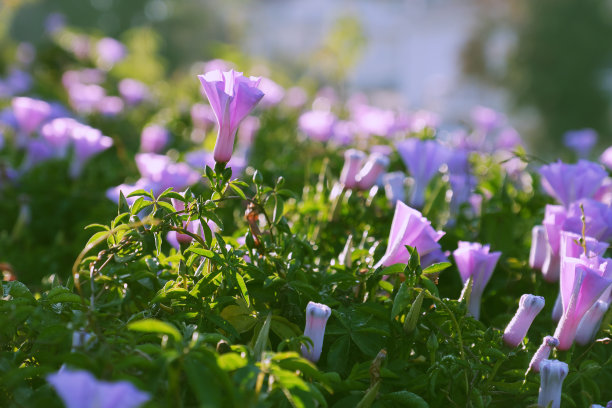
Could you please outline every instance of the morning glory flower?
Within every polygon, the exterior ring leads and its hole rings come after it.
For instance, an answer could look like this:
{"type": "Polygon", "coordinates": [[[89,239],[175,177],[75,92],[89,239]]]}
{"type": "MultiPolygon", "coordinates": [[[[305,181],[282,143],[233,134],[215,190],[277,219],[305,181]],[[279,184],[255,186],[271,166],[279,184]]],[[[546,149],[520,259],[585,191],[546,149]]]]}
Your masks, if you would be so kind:
{"type": "Polygon", "coordinates": [[[563,224],[563,229],[574,233],[581,234],[583,229],[582,214],[582,210],[584,209],[585,222],[586,226],[585,235],[600,241],[606,241],[612,238],[612,207],[592,199],[585,198],[571,204],[566,214],[566,219],[563,224]]]}
{"type": "Polygon", "coordinates": [[[309,360],[316,363],[319,360],[322,350],[325,328],[327,321],[331,314],[331,309],[326,305],[310,301],[308,304],[306,310],[306,321],[304,333],[304,337],[309,337],[313,343],[312,345],[302,345],[301,351],[303,356],[309,360]]]}
{"type": "Polygon", "coordinates": [[[397,201],[404,201],[405,197],[405,183],[406,177],[403,172],[394,172],[383,175],[382,179],[385,190],[385,194],[391,205],[395,206],[397,201]]]}
{"type": "Polygon", "coordinates": [[[469,303],[467,306],[469,312],[475,319],[479,319],[481,298],[485,287],[490,279],[497,263],[501,255],[501,252],[490,252],[489,245],[483,245],[479,243],[475,243],[459,241],[458,247],[453,253],[454,259],[464,284],[467,283],[469,278],[472,277],[472,288],[469,303]]]}
{"type": "Polygon", "coordinates": [[[53,387],[64,403],[67,408],[136,408],[141,406],[152,398],[149,394],[138,389],[132,384],[126,381],[110,382],[97,380],[92,374],[87,371],[81,370],[75,371],[64,369],[59,372],[48,375],[47,380],[53,387]]]}
{"type": "Polygon", "coordinates": [[[588,157],[593,147],[596,145],[598,137],[597,133],[594,129],[587,128],[583,129],[569,131],[564,134],[564,145],[574,151],[579,158],[584,159],[588,157]]]}
{"type": "Polygon", "coordinates": [[[122,98],[126,101],[128,105],[134,106],[139,104],[145,100],[149,98],[149,88],[145,84],[140,81],[130,78],[125,78],[119,82],[118,87],[118,91],[122,98]]]}
{"type": "Polygon", "coordinates": [[[361,151],[354,149],[349,149],[344,153],[345,160],[344,164],[339,180],[342,185],[349,189],[357,188],[357,175],[361,169],[362,163],[366,156],[366,154],[361,151]]]}
{"type": "Polygon", "coordinates": [[[122,60],[126,55],[126,49],[124,45],[120,42],[114,39],[109,37],[105,37],[98,41],[96,45],[98,60],[104,68],[110,68],[114,65],[122,60]]]}
{"type": "Polygon", "coordinates": [[[328,141],[333,135],[337,117],[332,113],[325,110],[314,110],[303,113],[298,120],[298,128],[311,139],[323,142],[328,141]]]}
{"type": "Polygon", "coordinates": [[[241,122],[253,109],[265,94],[257,88],[261,79],[253,77],[244,77],[242,73],[232,70],[225,72],[216,70],[198,76],[205,93],[214,112],[219,128],[213,155],[216,162],[227,163],[232,155],[236,132],[241,122]]]}
{"type": "Polygon", "coordinates": [[[543,360],[547,360],[549,356],[552,349],[558,346],[559,340],[551,336],[545,336],[541,345],[536,352],[530,361],[529,368],[531,371],[538,372],[540,371],[540,365],[543,360]]]}
{"type": "Polygon", "coordinates": [[[162,151],[167,144],[169,140],[169,134],[168,130],[164,127],[159,125],[150,125],[144,128],[141,134],[141,139],[140,150],[145,153],[158,153],[162,151]]]}
{"type": "Polygon", "coordinates": [[[560,242],[561,232],[567,216],[565,208],[559,205],[546,205],[545,212],[545,217],[543,221],[543,224],[545,228],[550,251],[542,267],[543,278],[549,282],[555,282],[559,280],[560,260],[560,242]]]}
{"type": "Polygon", "coordinates": [[[598,300],[585,314],[581,320],[576,331],[575,342],[583,346],[590,343],[598,332],[602,320],[609,307],[609,303],[602,300],[598,300]]]}
{"type": "Polygon", "coordinates": [[[541,167],[539,172],[542,177],[542,186],[547,193],[554,198],[566,208],[572,203],[582,198],[591,198],[598,190],[607,175],[606,171],[599,164],[580,159],[577,164],[567,164],[560,161],[547,165],[541,167]]]}
{"type": "Polygon", "coordinates": [[[363,190],[366,190],[375,185],[380,175],[385,171],[389,164],[389,159],[385,155],[378,153],[372,153],[369,157],[355,178],[358,187],[363,190]]]}
{"type": "Polygon", "coordinates": [[[515,347],[518,346],[526,335],[528,330],[536,316],[543,308],[545,304],[544,298],[540,296],[536,296],[529,294],[523,294],[520,299],[518,310],[504,331],[503,339],[506,344],[511,347],[515,347]]]}
{"type": "Polygon", "coordinates": [[[558,338],[560,343],[558,348],[563,351],[570,348],[574,340],[578,326],[585,314],[593,305],[612,285],[612,264],[600,258],[587,258],[581,255],[581,258],[567,258],[563,260],[560,284],[560,291],[563,310],[563,314],[558,324],[554,337],[558,338]]]}
{"type": "Polygon", "coordinates": [[[410,204],[419,208],[423,206],[425,202],[425,193],[427,186],[431,180],[438,171],[441,165],[445,162],[448,155],[446,149],[436,141],[432,140],[422,140],[413,138],[398,143],[397,149],[402,159],[409,170],[411,176],[414,180],[414,184],[411,195],[410,204]]]}
{"type": "Polygon", "coordinates": [[[610,146],[602,153],[599,159],[600,162],[604,165],[610,170],[612,170],[612,146],[610,146]]]}
{"type": "Polygon", "coordinates": [[[38,129],[41,124],[48,119],[51,113],[51,107],[47,102],[27,97],[17,97],[12,99],[11,103],[14,115],[21,131],[28,135],[38,129]]]}
{"type": "MultiPolygon", "coordinates": [[[[420,212],[408,206],[401,201],[397,201],[394,216],[392,222],[389,236],[387,249],[384,255],[374,268],[377,268],[382,265],[389,266],[398,263],[407,263],[410,258],[406,245],[416,248],[417,251],[422,260],[429,254],[435,252],[439,255],[441,254],[440,246],[438,242],[445,233],[441,231],[435,231],[432,227],[430,221],[423,217],[420,212]]],[[[428,265],[422,263],[424,267],[428,265]]]]}
{"type": "Polygon", "coordinates": [[[529,260],[529,264],[532,269],[542,269],[545,261],[548,255],[549,249],[545,226],[541,225],[533,226],[532,233],[532,240],[531,244],[529,260]]]}
{"type": "Polygon", "coordinates": [[[74,156],[70,168],[70,175],[75,179],[81,172],[83,167],[88,160],[95,155],[109,148],[113,145],[113,139],[107,136],[104,136],[100,130],[84,125],[73,128],[72,133],[72,138],[74,149],[74,156]]]}
{"type": "Polygon", "coordinates": [[[539,391],[538,404],[544,407],[551,406],[551,408],[560,408],[562,389],[563,382],[568,373],[568,366],[566,363],[556,360],[543,360],[540,364],[540,369],[541,383],[539,391]]]}

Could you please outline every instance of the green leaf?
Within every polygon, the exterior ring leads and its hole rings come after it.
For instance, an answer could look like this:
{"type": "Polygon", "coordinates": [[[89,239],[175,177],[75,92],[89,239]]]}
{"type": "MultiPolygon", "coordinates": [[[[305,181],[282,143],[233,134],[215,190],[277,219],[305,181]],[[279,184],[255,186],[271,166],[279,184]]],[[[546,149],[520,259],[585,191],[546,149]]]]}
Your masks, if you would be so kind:
{"type": "Polygon", "coordinates": [[[217,362],[220,368],[225,371],[234,371],[241,368],[247,366],[248,362],[245,358],[241,357],[238,353],[232,352],[228,352],[217,357],[217,362]]]}
{"type": "Polygon", "coordinates": [[[239,187],[234,183],[236,182],[231,182],[229,185],[232,190],[237,194],[244,200],[248,199],[247,198],[245,194],[240,187],[239,187]]]}
{"type": "Polygon", "coordinates": [[[442,262],[440,263],[436,263],[431,265],[424,269],[422,273],[425,275],[437,273],[442,271],[446,269],[452,265],[450,262],[442,262]]]}
{"type": "Polygon", "coordinates": [[[196,247],[191,246],[186,250],[201,256],[203,256],[207,258],[213,258],[216,254],[212,251],[207,249],[196,247]]]}
{"type": "Polygon", "coordinates": [[[408,333],[412,332],[415,328],[420,314],[421,308],[425,293],[425,290],[422,290],[418,295],[411,307],[405,319],[404,326],[404,332],[408,333]]]}
{"type": "Polygon", "coordinates": [[[271,312],[269,312],[260,330],[255,343],[254,348],[254,354],[256,359],[259,360],[261,359],[261,356],[265,348],[268,341],[271,320],[272,316],[271,312]]]}
{"type": "Polygon", "coordinates": [[[402,282],[398,291],[394,299],[391,314],[391,319],[395,319],[410,303],[410,288],[403,282],[402,282]]]}
{"type": "Polygon", "coordinates": [[[337,372],[344,373],[346,368],[349,361],[350,343],[350,335],[343,335],[334,341],[331,345],[329,350],[327,354],[327,365],[332,369],[337,372]]]}
{"type": "Polygon", "coordinates": [[[59,286],[50,290],[47,295],[47,301],[54,303],[80,303],[82,298],[78,295],[73,293],[68,289],[64,287],[59,287],[59,286]]]}
{"type": "Polygon", "coordinates": [[[235,273],[235,276],[239,287],[243,297],[249,307],[250,307],[250,299],[246,285],[244,280],[241,274],[239,273],[235,273]]]}
{"type": "Polygon", "coordinates": [[[422,398],[418,395],[408,391],[398,391],[390,393],[381,395],[380,399],[384,401],[389,401],[395,406],[399,407],[414,408],[429,408],[428,403],[422,398]]]}
{"type": "Polygon", "coordinates": [[[377,381],[374,386],[370,387],[366,392],[364,396],[361,400],[357,405],[356,408],[368,408],[371,406],[375,399],[378,393],[378,391],[380,387],[380,381],[377,381]]]}
{"type": "Polygon", "coordinates": [[[407,265],[402,263],[398,263],[387,267],[382,270],[379,274],[382,275],[391,275],[398,274],[403,272],[406,266],[407,265]]]}
{"type": "Polygon", "coordinates": [[[179,331],[172,325],[166,322],[161,321],[156,319],[145,319],[143,320],[136,321],[128,324],[128,329],[134,331],[150,333],[156,333],[168,335],[172,337],[176,342],[182,342],[182,337],[179,331]]]}
{"type": "Polygon", "coordinates": [[[139,189],[130,193],[127,197],[144,196],[148,197],[152,200],[155,200],[155,198],[151,192],[146,191],[143,189],[139,189]]]}

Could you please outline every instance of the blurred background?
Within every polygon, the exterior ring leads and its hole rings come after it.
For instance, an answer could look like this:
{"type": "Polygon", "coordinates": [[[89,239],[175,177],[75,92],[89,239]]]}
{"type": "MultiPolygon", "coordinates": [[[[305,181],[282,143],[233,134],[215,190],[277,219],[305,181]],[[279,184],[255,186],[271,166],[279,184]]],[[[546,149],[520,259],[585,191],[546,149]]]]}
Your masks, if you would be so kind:
{"type": "Polygon", "coordinates": [[[258,75],[274,73],[275,80],[283,85],[331,85],[343,96],[363,91],[374,104],[385,108],[426,109],[439,113],[448,122],[465,120],[474,105],[483,105],[505,113],[531,149],[549,158],[560,153],[563,133],[571,129],[592,128],[598,132],[601,148],[610,144],[610,105],[612,95],[612,2],[607,0],[542,0],[538,1],[458,0],[223,0],[3,0],[0,4],[0,42],[38,44],[44,42],[50,25],[66,25],[75,29],[119,39],[137,53],[130,61],[133,76],[142,80],[183,75],[198,61],[222,58],[235,62],[240,69],[241,60],[262,61],[258,75]]]}

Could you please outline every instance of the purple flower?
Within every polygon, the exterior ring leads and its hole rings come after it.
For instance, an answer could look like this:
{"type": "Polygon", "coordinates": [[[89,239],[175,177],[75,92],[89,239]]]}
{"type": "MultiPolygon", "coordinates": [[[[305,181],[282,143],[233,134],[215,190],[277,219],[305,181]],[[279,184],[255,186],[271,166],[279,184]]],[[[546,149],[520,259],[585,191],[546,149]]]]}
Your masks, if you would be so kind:
{"type": "MultiPolygon", "coordinates": [[[[190,152],[185,155],[185,162],[194,169],[204,171],[206,165],[214,169],[215,164],[212,152],[202,149],[190,152]]],[[[236,176],[242,173],[247,164],[246,158],[240,154],[234,154],[226,166],[232,169],[232,175],[236,176]]]]}
{"type": "Polygon", "coordinates": [[[268,78],[262,77],[258,86],[260,90],[264,95],[260,102],[260,106],[266,108],[274,106],[280,103],[283,98],[285,94],[284,88],[275,82],[268,78]]]}
{"type": "Polygon", "coordinates": [[[543,360],[540,364],[540,369],[541,383],[539,391],[538,404],[543,407],[560,408],[562,389],[563,382],[568,373],[568,366],[566,363],[556,360],[543,360]]]}
{"type": "Polygon", "coordinates": [[[334,126],[336,122],[336,116],[332,113],[328,111],[318,110],[314,110],[303,113],[298,120],[298,126],[300,130],[310,138],[323,142],[328,141],[334,133],[334,126]]]}
{"type": "Polygon", "coordinates": [[[238,148],[244,151],[248,151],[253,142],[256,135],[259,130],[260,126],[260,121],[257,117],[251,116],[247,116],[243,121],[238,130],[238,148]]]}
{"type": "Polygon", "coordinates": [[[402,159],[408,168],[411,176],[414,180],[410,203],[416,207],[422,207],[425,202],[425,193],[427,186],[440,167],[446,160],[448,153],[446,149],[434,140],[421,140],[413,138],[399,143],[397,146],[398,151],[402,159]]]}
{"type": "Polygon", "coordinates": [[[47,120],[51,112],[51,107],[47,102],[26,97],[17,97],[12,99],[12,107],[14,115],[20,128],[24,133],[29,134],[33,132],[46,120],[47,120]]]}
{"type": "Polygon", "coordinates": [[[382,179],[385,190],[385,194],[391,205],[395,206],[397,201],[404,201],[405,197],[405,181],[406,177],[403,172],[394,172],[383,175],[382,179]]]}
{"type": "Polygon", "coordinates": [[[488,133],[494,130],[504,124],[507,118],[502,114],[490,108],[482,106],[476,106],[472,111],[472,120],[477,130],[484,133],[488,133]]]}
{"type": "MultiPolygon", "coordinates": [[[[582,236],[576,233],[565,231],[561,231],[560,258],[564,259],[567,257],[578,258],[582,255],[584,251],[583,247],[579,243],[582,237],[582,236]]],[[[608,243],[599,241],[590,237],[585,237],[585,241],[588,257],[599,257],[603,255],[609,245],[608,243]]]]}
{"type": "Polygon", "coordinates": [[[362,165],[362,163],[366,156],[365,153],[355,149],[349,149],[344,153],[345,160],[343,168],[339,180],[342,185],[349,189],[357,188],[357,182],[356,177],[360,170],[362,165]]]}
{"type": "Polygon", "coordinates": [[[206,131],[216,123],[215,115],[210,105],[198,103],[193,105],[190,111],[192,122],[195,126],[202,129],[206,131]]]}
{"type": "Polygon", "coordinates": [[[585,314],[604,292],[608,291],[612,283],[612,265],[608,266],[608,262],[600,263],[599,258],[586,258],[582,255],[581,258],[567,258],[562,261],[562,268],[560,289],[563,312],[554,336],[559,339],[559,350],[566,350],[570,348],[574,340],[579,323],[585,314]]]}
{"type": "Polygon", "coordinates": [[[75,83],[67,88],[69,98],[71,106],[78,112],[88,114],[96,111],[99,105],[106,96],[106,92],[105,89],[98,85],[93,84],[87,85],[79,83],[75,83]]]}
{"type": "Polygon", "coordinates": [[[283,104],[290,108],[296,109],[300,108],[306,103],[308,99],[308,95],[303,88],[298,86],[290,87],[285,94],[283,104]]]}
{"type": "Polygon", "coordinates": [[[124,108],[124,102],[120,97],[116,96],[106,96],[99,101],[96,107],[101,114],[105,116],[115,116],[122,112],[124,108]]]}
{"type": "Polygon", "coordinates": [[[604,315],[607,311],[610,304],[602,300],[598,300],[585,314],[578,326],[575,339],[576,343],[584,346],[592,342],[599,328],[604,315]]]}
{"type": "Polygon", "coordinates": [[[604,165],[610,170],[612,170],[612,146],[610,146],[603,152],[599,159],[600,162],[604,165]]]}
{"type": "Polygon", "coordinates": [[[357,127],[355,123],[349,121],[339,120],[333,124],[332,136],[332,140],[338,144],[343,146],[350,145],[353,141],[357,132],[357,127]]]}
{"type": "Polygon", "coordinates": [[[148,187],[148,190],[152,190],[154,195],[159,195],[168,188],[172,187],[177,191],[181,191],[197,182],[200,178],[200,173],[191,169],[186,163],[174,163],[166,156],[149,153],[140,153],[135,156],[136,164],[148,187]]]}
{"type": "Polygon", "coordinates": [[[394,129],[395,125],[395,116],[394,112],[390,110],[386,110],[364,104],[355,104],[352,110],[351,115],[353,121],[358,127],[361,132],[366,135],[390,136],[394,129]]]}
{"type": "Polygon", "coordinates": [[[591,199],[582,199],[572,204],[567,212],[565,220],[563,224],[563,229],[574,233],[581,234],[583,227],[581,205],[584,210],[586,230],[585,235],[601,241],[609,240],[612,236],[612,207],[591,199]]]}
{"type": "Polygon", "coordinates": [[[128,104],[133,106],[137,105],[141,103],[145,100],[149,98],[149,90],[147,86],[140,81],[131,78],[127,78],[120,81],[118,85],[118,89],[121,96],[128,104]]]}
{"type": "Polygon", "coordinates": [[[455,213],[459,212],[460,208],[463,204],[468,202],[473,192],[473,190],[476,185],[476,181],[475,177],[469,174],[450,174],[449,179],[452,193],[450,205],[451,212],[455,213]]]}
{"type": "Polygon", "coordinates": [[[474,243],[459,241],[458,247],[453,253],[456,264],[463,282],[467,283],[469,278],[472,277],[472,288],[469,303],[467,306],[469,312],[475,319],[479,319],[481,298],[485,287],[490,279],[497,263],[501,255],[501,252],[490,252],[489,245],[483,245],[479,243],[474,243]]]}
{"type": "Polygon", "coordinates": [[[204,91],[215,114],[219,128],[218,134],[213,155],[216,162],[228,163],[232,155],[235,135],[240,123],[251,111],[264,95],[257,87],[260,80],[254,77],[246,78],[240,73],[232,70],[225,72],[215,70],[198,76],[204,89],[204,91]]]}
{"type": "Polygon", "coordinates": [[[560,235],[567,216],[566,211],[562,206],[556,205],[546,205],[545,216],[543,223],[546,230],[547,237],[549,248],[550,250],[542,267],[543,278],[549,282],[555,282],[559,279],[560,257],[559,249],[560,249],[560,235]]]}
{"type": "Polygon", "coordinates": [[[152,398],[149,394],[139,390],[132,383],[125,381],[113,382],[99,381],[89,372],[81,370],[77,371],[67,370],[62,371],[48,375],[47,380],[54,388],[63,401],[67,408],[136,408],[141,406],[152,398]]]}
{"type": "Polygon", "coordinates": [[[109,69],[114,65],[119,62],[125,57],[126,53],[126,49],[124,45],[120,42],[114,39],[109,37],[105,37],[98,41],[96,45],[96,49],[98,57],[98,61],[106,68],[109,69]]]}
{"type": "Polygon", "coordinates": [[[496,142],[496,148],[499,149],[512,150],[518,146],[523,145],[523,142],[518,132],[514,128],[510,127],[506,127],[498,134],[496,142]]]}
{"type": "Polygon", "coordinates": [[[584,129],[569,131],[564,134],[564,145],[569,148],[575,151],[575,152],[578,157],[583,159],[588,157],[592,149],[597,142],[598,136],[597,132],[594,129],[586,128],[584,129]]]}
{"type": "Polygon", "coordinates": [[[34,139],[27,142],[26,151],[27,149],[26,156],[22,165],[22,171],[26,171],[37,165],[50,159],[54,157],[55,153],[53,147],[48,144],[45,139],[34,139]]]}
{"type": "Polygon", "coordinates": [[[541,167],[539,171],[542,177],[542,186],[547,193],[567,208],[574,202],[582,198],[590,198],[597,192],[607,174],[606,172],[599,164],[583,160],[579,160],[577,164],[566,164],[560,161],[547,165],[541,167]]]}
{"type": "Polygon", "coordinates": [[[532,269],[542,269],[545,261],[548,255],[549,250],[549,246],[545,227],[541,225],[533,226],[532,233],[532,240],[531,244],[529,260],[529,264],[532,269]]]}
{"type": "Polygon", "coordinates": [[[372,153],[363,166],[355,177],[357,183],[357,187],[363,190],[370,189],[376,182],[389,165],[389,159],[385,156],[379,153],[372,153]]]}
{"type": "Polygon", "coordinates": [[[158,153],[162,151],[167,144],[169,140],[169,133],[167,129],[162,126],[153,124],[155,125],[150,125],[144,128],[141,134],[141,139],[140,150],[145,153],[158,153]]]}
{"type": "Polygon", "coordinates": [[[411,115],[410,122],[410,129],[412,132],[419,133],[426,129],[434,129],[438,127],[440,123],[440,118],[438,114],[428,111],[424,110],[420,110],[415,112],[411,115]]]}
{"type": "Polygon", "coordinates": [[[598,201],[609,206],[612,206],[612,178],[608,177],[604,179],[599,190],[594,194],[593,198],[598,201]]]}
{"type": "Polygon", "coordinates": [[[460,148],[447,151],[446,163],[450,174],[464,175],[470,173],[469,155],[469,151],[465,149],[458,149],[460,148]]]}
{"type": "Polygon", "coordinates": [[[540,372],[540,365],[543,360],[547,360],[549,356],[552,349],[553,348],[557,347],[559,343],[558,339],[551,336],[545,336],[542,343],[532,358],[529,365],[529,370],[536,372],[540,372]]]}
{"type": "Polygon", "coordinates": [[[73,128],[72,133],[72,138],[74,146],[74,155],[70,169],[70,174],[74,179],[80,174],[85,163],[93,156],[109,148],[113,145],[113,139],[107,136],[102,135],[100,130],[84,125],[73,128]]]}
{"type": "Polygon", "coordinates": [[[312,341],[313,345],[302,345],[301,351],[303,356],[309,360],[316,363],[319,359],[321,354],[324,337],[326,323],[331,314],[331,310],[327,305],[316,303],[312,301],[308,303],[306,310],[306,322],[304,332],[304,337],[309,337],[312,341]]]}
{"type": "Polygon", "coordinates": [[[514,347],[518,346],[526,335],[528,330],[536,316],[543,308],[545,304],[545,299],[540,296],[536,296],[529,294],[525,294],[521,296],[518,309],[510,322],[505,329],[503,337],[504,342],[510,347],[514,347]]]}
{"type": "Polygon", "coordinates": [[[431,227],[431,223],[418,211],[408,206],[401,201],[397,201],[394,215],[391,226],[387,249],[383,257],[374,268],[376,268],[382,265],[389,266],[398,263],[407,263],[411,256],[405,246],[408,245],[416,249],[421,258],[435,251],[440,251],[440,246],[438,242],[445,233],[441,231],[436,231],[431,227]]]}
{"type": "Polygon", "coordinates": [[[141,178],[136,183],[132,185],[126,184],[122,184],[118,186],[110,188],[106,191],[106,197],[110,200],[116,203],[119,203],[120,193],[122,193],[126,198],[126,200],[130,206],[139,198],[137,197],[128,197],[128,195],[137,190],[141,189],[147,191],[151,190],[150,183],[147,179],[141,178]]]}

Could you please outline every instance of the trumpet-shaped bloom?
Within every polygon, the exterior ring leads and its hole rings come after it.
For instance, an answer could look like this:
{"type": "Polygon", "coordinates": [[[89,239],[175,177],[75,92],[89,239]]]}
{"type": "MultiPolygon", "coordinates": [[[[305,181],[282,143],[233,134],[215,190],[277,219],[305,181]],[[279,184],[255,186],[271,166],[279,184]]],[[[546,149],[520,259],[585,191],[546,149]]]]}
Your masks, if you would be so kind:
{"type": "Polygon", "coordinates": [[[259,85],[259,89],[263,92],[264,95],[261,101],[261,107],[269,107],[274,106],[280,103],[283,98],[285,94],[285,89],[280,85],[268,78],[262,77],[259,85]]]}
{"type": "Polygon", "coordinates": [[[543,308],[545,304],[544,298],[540,296],[536,296],[529,294],[525,294],[521,296],[518,309],[516,313],[504,331],[503,339],[506,344],[511,347],[515,347],[518,346],[526,335],[528,330],[536,316],[543,308]]]}
{"type": "MultiPolygon", "coordinates": [[[[581,235],[567,231],[562,231],[561,234],[560,255],[562,260],[568,257],[575,258],[579,258],[584,252],[584,248],[580,245],[581,235]]],[[[602,256],[608,247],[608,243],[599,241],[593,238],[587,236],[585,239],[585,244],[588,257],[598,257],[602,256]]]]}
{"type": "Polygon", "coordinates": [[[27,134],[31,133],[37,129],[44,121],[48,119],[51,112],[51,106],[45,101],[24,97],[17,97],[12,99],[12,109],[20,129],[27,134]]]}
{"type": "Polygon", "coordinates": [[[162,151],[167,144],[169,139],[169,133],[167,129],[159,125],[151,125],[144,128],[141,134],[141,140],[140,151],[147,153],[158,153],[162,151]]]}
{"type": "Polygon", "coordinates": [[[609,206],[612,206],[612,177],[607,177],[602,183],[601,187],[598,190],[593,197],[596,201],[600,202],[609,206]]]}
{"type": "Polygon", "coordinates": [[[130,78],[125,78],[119,82],[118,87],[119,92],[122,98],[126,101],[128,105],[137,105],[149,98],[149,88],[145,84],[140,81],[130,78]]]}
{"type": "Polygon", "coordinates": [[[612,146],[610,146],[603,152],[599,159],[599,161],[609,169],[612,170],[612,146]]]}
{"type": "Polygon", "coordinates": [[[383,266],[389,266],[398,263],[407,263],[410,258],[410,254],[405,247],[407,245],[416,248],[420,257],[424,257],[429,254],[437,250],[440,251],[440,246],[438,242],[445,233],[440,231],[435,231],[432,227],[430,222],[418,211],[408,206],[401,201],[397,201],[389,237],[387,249],[383,257],[375,267],[383,266]]]}
{"type": "Polygon", "coordinates": [[[325,110],[314,110],[303,113],[298,120],[298,126],[300,130],[310,138],[323,142],[328,141],[333,135],[337,117],[332,113],[325,110]]]}
{"type": "Polygon", "coordinates": [[[576,343],[584,346],[590,343],[597,333],[604,315],[607,311],[610,304],[602,300],[598,300],[585,314],[578,326],[575,339],[576,343]]]}
{"type": "Polygon", "coordinates": [[[547,360],[549,356],[552,349],[558,346],[559,340],[551,336],[545,336],[542,343],[530,361],[529,368],[531,371],[538,372],[540,371],[540,365],[543,360],[547,360]]]}
{"type": "Polygon", "coordinates": [[[608,292],[612,284],[612,266],[608,261],[601,262],[596,258],[587,258],[583,256],[579,258],[567,258],[563,260],[560,286],[561,299],[563,307],[563,314],[558,324],[554,336],[559,339],[559,350],[566,350],[570,348],[575,338],[578,326],[585,314],[604,292],[608,292]]]}
{"type": "Polygon", "coordinates": [[[65,369],[47,376],[47,380],[53,387],[61,398],[67,408],[136,408],[141,406],[152,398],[149,394],[138,389],[128,381],[109,382],[97,380],[90,372],[81,370],[75,371],[65,369]]]}
{"type": "Polygon", "coordinates": [[[253,77],[244,77],[242,73],[232,70],[225,72],[215,70],[198,76],[217,120],[219,129],[213,155],[216,162],[228,163],[232,155],[236,132],[241,122],[253,109],[265,94],[257,88],[261,79],[253,77]]]}
{"type": "Polygon", "coordinates": [[[385,155],[378,153],[374,153],[373,152],[355,177],[359,189],[366,190],[372,187],[377,181],[380,175],[385,171],[389,164],[389,159],[385,155]]]}
{"type": "Polygon", "coordinates": [[[460,241],[457,248],[453,253],[454,258],[461,277],[465,284],[471,276],[473,282],[469,304],[467,305],[469,313],[476,319],[479,319],[481,298],[485,287],[490,279],[501,254],[501,252],[490,252],[489,245],[483,245],[479,243],[473,243],[460,241]]]}
{"type": "Polygon", "coordinates": [[[474,124],[477,129],[482,132],[488,133],[497,128],[501,126],[506,122],[506,116],[490,108],[482,106],[476,106],[472,111],[471,117],[474,124]]]}
{"type": "Polygon", "coordinates": [[[550,282],[555,282],[559,279],[560,257],[559,248],[560,250],[560,235],[564,224],[567,217],[565,208],[558,205],[546,205],[545,216],[543,223],[546,230],[547,237],[549,248],[549,252],[545,261],[542,267],[542,272],[544,279],[550,282]]]}
{"type": "Polygon", "coordinates": [[[412,190],[410,203],[417,207],[423,207],[425,200],[425,193],[427,186],[442,164],[446,161],[447,155],[447,150],[437,142],[432,140],[421,140],[413,138],[400,142],[397,146],[398,151],[402,159],[409,170],[411,176],[414,180],[414,185],[412,190]]]}
{"type": "Polygon", "coordinates": [[[392,205],[396,205],[396,202],[400,201],[404,201],[405,197],[405,181],[406,177],[403,172],[393,172],[385,174],[382,178],[386,196],[389,201],[392,205]]]}
{"type": "Polygon", "coordinates": [[[574,151],[579,158],[584,159],[588,157],[592,149],[597,142],[598,136],[597,132],[594,129],[586,128],[584,129],[569,131],[564,134],[564,145],[574,151]]]}
{"type": "Polygon", "coordinates": [[[357,180],[356,178],[361,168],[362,163],[366,156],[364,152],[354,149],[349,149],[344,153],[345,159],[343,169],[342,169],[339,181],[347,188],[352,189],[357,187],[357,180]]]}
{"type": "Polygon", "coordinates": [[[590,198],[597,192],[607,174],[600,164],[582,160],[575,164],[566,164],[560,161],[547,165],[541,167],[539,172],[542,177],[542,185],[545,191],[565,207],[568,208],[570,204],[582,198],[590,198]]]}
{"type": "Polygon", "coordinates": [[[96,45],[98,60],[105,68],[109,68],[119,62],[127,55],[126,48],[122,43],[114,39],[109,37],[104,38],[100,39],[96,45]]]}
{"type": "Polygon", "coordinates": [[[548,254],[549,250],[545,227],[542,225],[538,225],[533,227],[532,232],[532,240],[531,244],[529,260],[529,264],[532,269],[542,269],[543,266],[548,254]]]}
{"type": "Polygon", "coordinates": [[[612,207],[592,199],[582,199],[570,205],[566,215],[566,219],[563,224],[563,230],[574,232],[581,235],[583,226],[582,218],[582,211],[581,206],[584,210],[585,222],[586,226],[585,235],[596,239],[600,241],[606,241],[612,238],[612,207]]]}
{"type": "Polygon", "coordinates": [[[545,407],[552,403],[551,408],[560,408],[562,389],[563,382],[568,373],[568,366],[566,363],[556,360],[543,360],[540,364],[540,369],[541,383],[539,391],[538,404],[545,407]]]}
{"type": "Polygon", "coordinates": [[[306,323],[304,332],[304,336],[309,337],[313,342],[312,346],[303,344],[301,350],[304,357],[313,362],[317,362],[321,355],[325,329],[327,321],[331,314],[331,310],[327,305],[316,303],[312,301],[308,303],[306,310],[306,323]]]}
{"type": "Polygon", "coordinates": [[[76,177],[80,174],[85,163],[93,156],[109,148],[113,145],[113,139],[107,136],[104,136],[100,130],[84,125],[75,127],[72,132],[72,137],[74,145],[74,155],[70,170],[70,174],[72,177],[76,177]]]}

